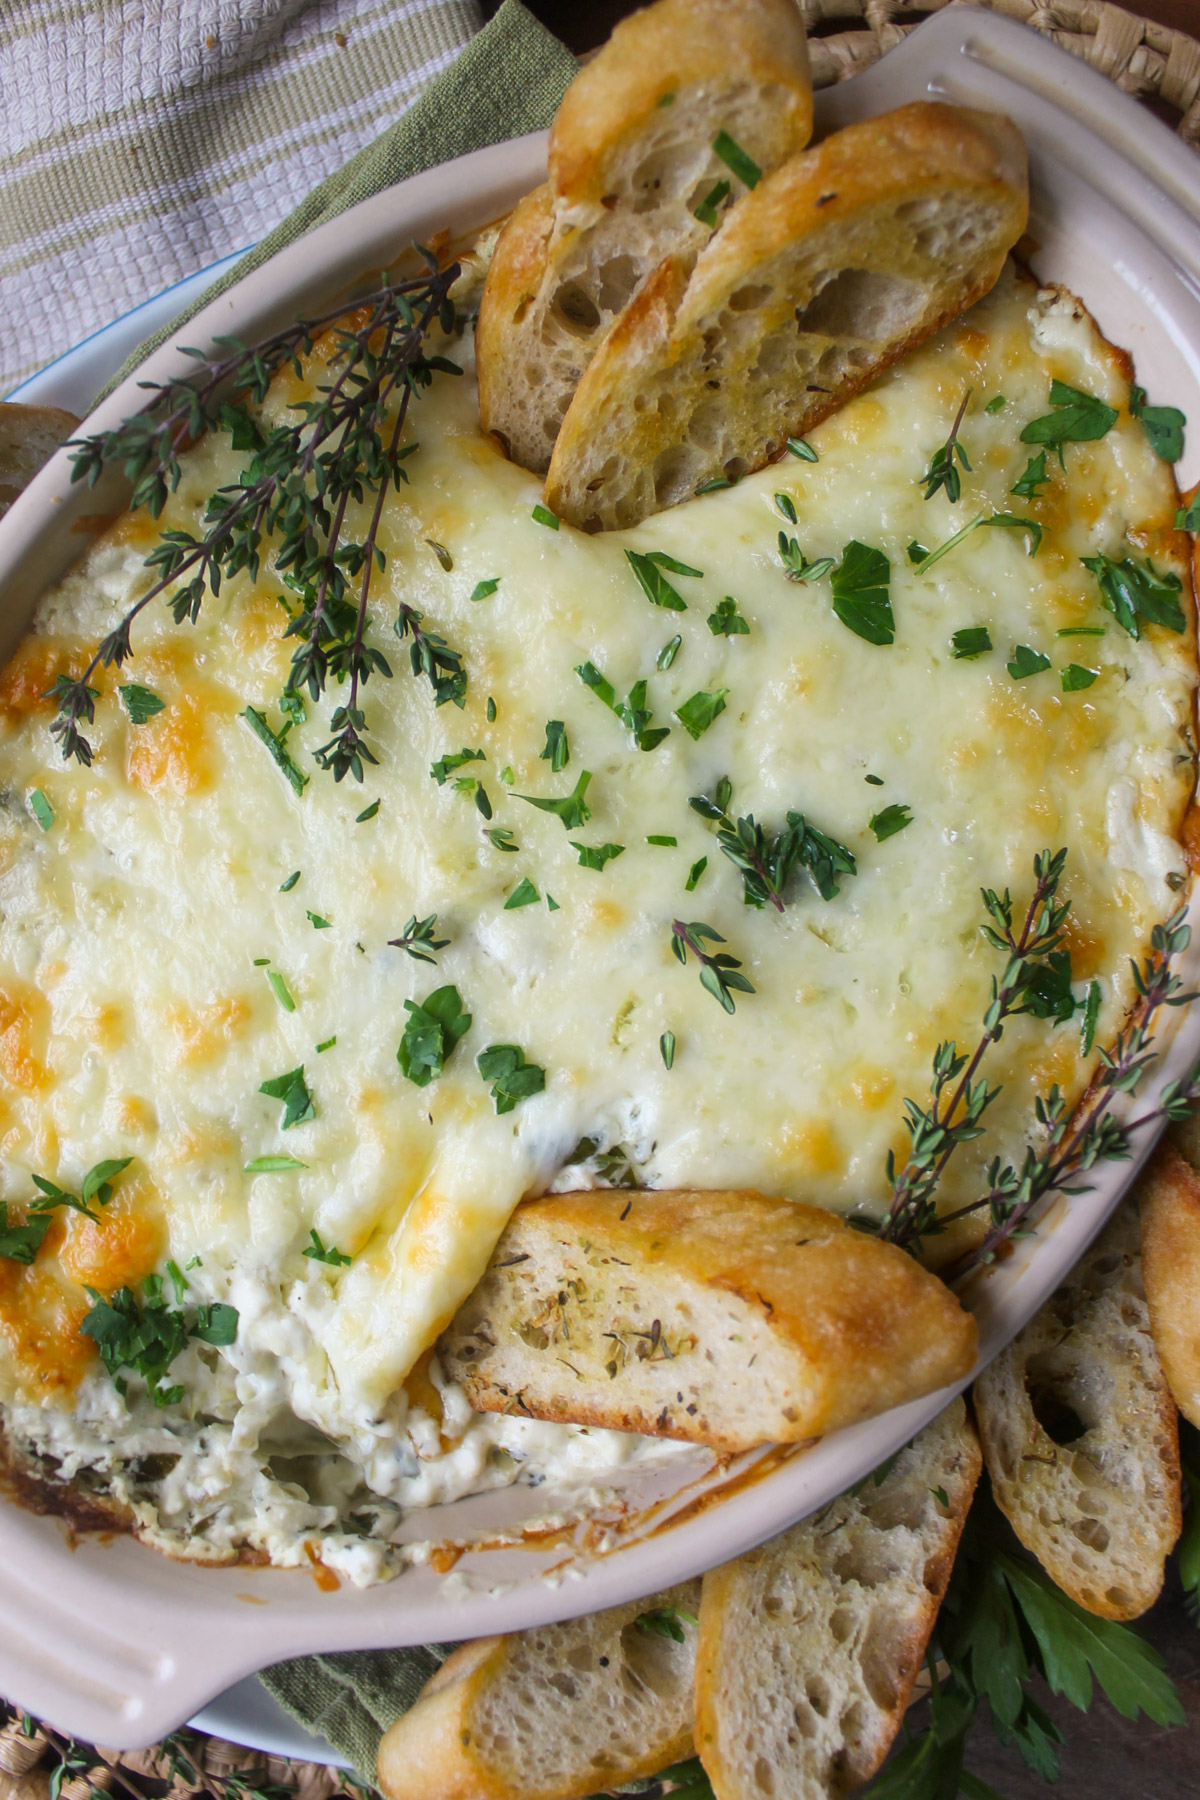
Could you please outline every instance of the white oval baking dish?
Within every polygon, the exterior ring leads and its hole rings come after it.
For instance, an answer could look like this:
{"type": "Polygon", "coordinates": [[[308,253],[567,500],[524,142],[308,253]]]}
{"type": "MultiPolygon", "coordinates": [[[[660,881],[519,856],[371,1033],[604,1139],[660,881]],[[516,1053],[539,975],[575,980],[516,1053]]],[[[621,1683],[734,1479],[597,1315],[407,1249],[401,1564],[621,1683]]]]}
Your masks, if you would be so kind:
{"type": "MultiPolygon", "coordinates": [[[[495,1548],[466,1554],[448,1578],[424,1566],[369,1591],[321,1592],[306,1575],[255,1568],[208,1569],[168,1561],[127,1538],[69,1540],[61,1524],[0,1501],[0,1689],[11,1702],[84,1739],[125,1746],[154,1742],[231,1682],[273,1661],[302,1653],[463,1638],[579,1614],[662,1588],[749,1548],[829,1500],[908,1440],[950,1398],[950,1390],[839,1433],[702,1507],[690,1506],[701,1459],[685,1457],[657,1479],[661,1497],[686,1514],[676,1525],[627,1533],[607,1552],[495,1548]]],[[[1035,270],[1080,292],[1110,339],[1132,351],[1142,385],[1187,410],[1200,431],[1200,162],[1133,100],[1026,28],[993,14],[957,7],[936,16],[869,73],[817,97],[817,134],[925,95],[1008,112],[1023,129],[1032,152],[1035,270]]],[[[541,134],[491,148],[426,173],[358,206],[293,246],[206,309],[181,335],[202,347],[223,332],[251,339],[302,312],[315,312],[406,247],[445,226],[464,234],[501,214],[543,175],[545,139],[541,134]]],[[[70,486],[68,458],[60,452],[0,523],[0,660],[10,654],[43,587],[62,573],[88,541],[82,517],[105,498],[70,486]]],[[[1093,1190],[1074,1199],[983,1284],[978,1310],[984,1362],[995,1354],[1063,1278],[1119,1198],[1134,1168],[1102,1170],[1093,1190]]],[[[546,1494],[512,1489],[445,1508],[435,1527],[447,1536],[506,1529],[546,1503],[546,1494]]],[[[161,380],[183,363],[168,345],[94,413],[89,431],[113,425],[140,404],[136,380],[161,380]]],[[[1159,1073],[1166,1081],[1200,1050],[1200,1013],[1181,1029],[1159,1073]]],[[[1186,482],[1200,473],[1199,441],[1179,473],[1186,482]]],[[[413,1536],[431,1535],[428,1515],[413,1536]]]]}

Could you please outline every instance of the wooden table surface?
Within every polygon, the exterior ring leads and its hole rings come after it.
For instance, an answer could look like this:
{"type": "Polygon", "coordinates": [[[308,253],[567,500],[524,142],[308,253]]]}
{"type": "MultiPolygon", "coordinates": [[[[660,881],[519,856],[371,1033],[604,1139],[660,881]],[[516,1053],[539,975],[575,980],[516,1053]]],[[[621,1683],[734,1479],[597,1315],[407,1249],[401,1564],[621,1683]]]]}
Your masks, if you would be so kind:
{"type": "MultiPolygon", "coordinates": [[[[1189,1719],[1186,1727],[1169,1731],[1123,1719],[1104,1700],[1096,1700],[1086,1716],[1044,1691],[1037,1696],[1065,1733],[1061,1779],[1054,1790],[1028,1771],[1016,1750],[999,1746],[984,1715],[972,1731],[966,1766],[993,1785],[1006,1800],[1049,1800],[1051,1793],[1068,1800],[1197,1800],[1200,1795],[1200,1626],[1189,1616],[1174,1567],[1170,1568],[1165,1596],[1139,1626],[1162,1653],[1181,1692],[1189,1719]]],[[[578,54],[603,43],[615,23],[635,8],[635,0],[523,0],[526,5],[578,54]]],[[[1140,0],[1134,11],[1200,38],[1200,0],[1140,0]]],[[[484,0],[485,13],[493,14],[500,0],[484,0]]],[[[1200,157],[1197,153],[1197,183],[1200,179],[1200,157]]]]}

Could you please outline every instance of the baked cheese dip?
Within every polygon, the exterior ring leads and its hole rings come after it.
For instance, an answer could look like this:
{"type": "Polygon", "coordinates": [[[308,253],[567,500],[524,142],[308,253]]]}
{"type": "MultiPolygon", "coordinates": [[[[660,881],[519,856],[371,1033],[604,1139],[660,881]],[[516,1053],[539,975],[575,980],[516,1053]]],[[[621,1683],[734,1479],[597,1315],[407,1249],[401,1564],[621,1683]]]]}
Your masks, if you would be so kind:
{"type": "MultiPolygon", "coordinates": [[[[494,1486],[548,1482],[591,1503],[621,1465],[675,1453],[657,1440],[472,1411],[426,1353],[478,1280],[521,1197],[593,1184],[756,1189],[871,1219],[887,1209],[887,1152],[904,1161],[904,1098],[925,1099],[936,1044],[975,1042],[1000,960],[981,932],[981,886],[1027,901],[1038,851],[1066,847],[1067,947],[1036,1016],[1013,1017],[988,1062],[1001,1093],[941,1184],[947,1209],[977,1193],[993,1156],[1018,1157],[1051,1083],[1075,1099],[1134,996],[1129,967],[1188,879],[1179,831],[1193,783],[1195,656],[1187,553],[1172,475],[1131,412],[1128,373],[1077,300],[1007,273],[992,294],[766,469],[621,532],[586,537],[546,513],[538,484],[480,432],[468,334],[434,344],[466,373],[439,373],[411,405],[406,483],[386,499],[371,634],[393,667],[360,692],[375,757],[358,785],[317,767],[337,693],[281,706],[294,647],[288,590],[269,553],[178,628],[158,602],[139,618],[131,660],[99,675],[90,767],[60,760],[47,693],[148,586],[144,560],[162,528],[196,529],[209,496],[247,464],[227,431],[199,442],[162,517],[124,516],[40,605],[32,631],[0,679],[0,1122],[7,1221],[0,1260],[0,1397],[10,1450],[52,1476],[109,1496],[153,1545],[207,1561],[253,1554],[369,1584],[425,1552],[407,1514],[494,1486]],[[407,607],[462,665],[437,693],[392,633],[407,607]],[[65,1196],[28,1261],[13,1255],[36,1185],[65,1196]],[[1035,439],[1021,431],[1070,405],[1104,429],[1035,439]],[[766,876],[722,847],[739,820],[762,829],[766,876]],[[930,479],[931,462],[949,442],[953,481],[930,479]]],[[[262,411],[279,420],[330,379],[328,340],[276,380],[262,411]]]]}

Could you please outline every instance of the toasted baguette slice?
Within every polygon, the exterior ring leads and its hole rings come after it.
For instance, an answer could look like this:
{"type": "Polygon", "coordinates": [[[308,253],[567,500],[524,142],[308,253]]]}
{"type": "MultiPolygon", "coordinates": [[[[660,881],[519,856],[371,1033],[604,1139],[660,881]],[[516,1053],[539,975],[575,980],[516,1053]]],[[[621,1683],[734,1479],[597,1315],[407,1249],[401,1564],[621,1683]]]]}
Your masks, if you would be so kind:
{"type": "Polygon", "coordinates": [[[1141,1615],[1161,1591],[1165,1560],[1181,1529],[1181,1484],[1176,1410],[1155,1349],[1142,1282],[1137,1211],[1125,1203],[1058,1291],[981,1376],[975,1386],[975,1409],[994,1496],[1021,1539],[1057,1584],[1082,1606],[1103,1617],[1125,1620],[1141,1615]]]}
{"type": "Polygon", "coordinates": [[[80,422],[73,414],[57,408],[0,402],[0,515],[6,512],[24,488],[58,448],[73,432],[80,422]]]}
{"type": "Polygon", "coordinates": [[[388,1800],[572,1800],[654,1772],[692,1753],[693,1691],[699,1582],[691,1582],[645,1599],[566,1622],[467,1643],[454,1652],[426,1686],[413,1708],[384,1734],[378,1752],[376,1781],[388,1800]],[[673,1609],[672,1627],[682,1640],[637,1623],[656,1608],[673,1609]]]}
{"type": "Polygon", "coordinates": [[[660,0],[617,25],[608,43],[578,75],[565,93],[549,137],[549,184],[517,209],[498,244],[481,304],[477,336],[477,362],[482,422],[501,437],[515,462],[544,474],[562,418],[581,373],[640,281],[671,251],[691,260],[713,231],[694,211],[720,181],[728,183],[718,216],[747,186],[715,153],[712,143],[723,129],[760,169],[768,170],[809,140],[812,121],[812,92],[805,35],[795,0],[660,0]]]}
{"type": "Polygon", "coordinates": [[[1139,1185],[1143,1271],[1151,1327],[1164,1374],[1177,1407],[1192,1424],[1200,1426],[1200,1177],[1194,1159],[1197,1149],[1195,1120],[1172,1131],[1158,1150],[1139,1185]]]}
{"type": "Polygon", "coordinates": [[[898,1456],[878,1485],[872,1478],[763,1547],[704,1576],[696,1677],[696,1743],[718,1800],[821,1800],[853,1791],[879,1768],[899,1727],[946,1587],[981,1467],[980,1449],[962,1399],[957,1399],[898,1456]]]}
{"type": "Polygon", "coordinates": [[[588,531],[625,527],[692,496],[698,484],[755,470],[782,452],[787,436],[806,432],[870,382],[878,373],[990,290],[1027,220],[1026,150],[1014,125],[999,115],[922,102],[850,127],[790,158],[738,202],[691,270],[678,258],[666,258],[626,308],[583,376],[559,433],[546,484],[547,503],[560,517],[588,531]]]}
{"type": "Polygon", "coordinates": [[[439,1342],[442,1365],[475,1407],[695,1441],[728,1451],[811,1438],[935,1389],[969,1372],[976,1352],[975,1323],[945,1286],[900,1250],[853,1230],[825,1211],[751,1192],[592,1191],[550,1196],[521,1204],[501,1239],[488,1272],[439,1342]]]}

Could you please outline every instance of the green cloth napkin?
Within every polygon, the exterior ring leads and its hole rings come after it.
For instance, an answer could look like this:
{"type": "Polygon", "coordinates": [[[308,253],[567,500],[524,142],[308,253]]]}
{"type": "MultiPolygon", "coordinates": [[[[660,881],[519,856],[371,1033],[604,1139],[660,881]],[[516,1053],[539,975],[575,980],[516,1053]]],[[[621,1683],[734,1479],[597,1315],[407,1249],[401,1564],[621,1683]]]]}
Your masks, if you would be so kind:
{"type": "MultiPolygon", "coordinates": [[[[168,327],[140,347],[122,372],[123,376],[205,304],[275,252],[353,204],[405,178],[470,151],[548,126],[577,65],[575,57],[516,0],[505,0],[498,13],[389,131],[316,188],[311,196],[168,327]]],[[[438,1645],[405,1649],[316,1655],[280,1663],[262,1673],[263,1686],[305,1727],[326,1737],[368,1781],[374,1781],[377,1746],[383,1731],[412,1706],[420,1690],[453,1646],[438,1645]]],[[[398,1616],[404,1603],[397,1589],[398,1616]]]]}
{"type": "Polygon", "coordinates": [[[503,5],[446,70],[438,76],[393,126],[312,191],[308,198],[212,284],[169,324],[143,342],[97,397],[102,398],[201,309],[280,250],[353,205],[402,180],[477,149],[548,127],[579,62],[518,0],[503,0],[503,5]]]}

